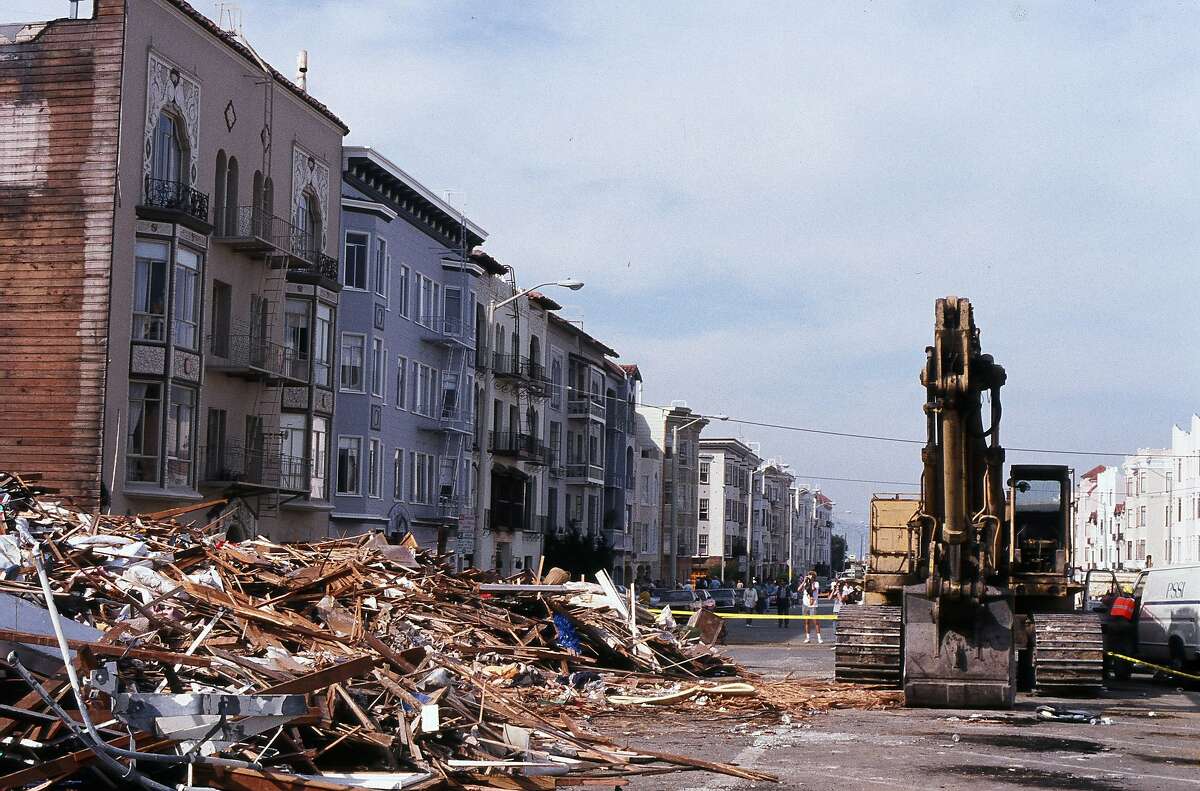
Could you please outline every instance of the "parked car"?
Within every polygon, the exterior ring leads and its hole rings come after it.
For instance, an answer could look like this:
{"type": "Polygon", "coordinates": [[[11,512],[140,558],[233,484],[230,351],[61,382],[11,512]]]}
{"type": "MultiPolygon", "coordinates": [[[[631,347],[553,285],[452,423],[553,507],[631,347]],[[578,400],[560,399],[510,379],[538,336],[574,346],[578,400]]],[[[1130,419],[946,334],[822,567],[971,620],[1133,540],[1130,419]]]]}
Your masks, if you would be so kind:
{"type": "Polygon", "coordinates": [[[650,594],[651,605],[656,607],[668,605],[674,609],[698,610],[702,608],[711,609],[715,607],[715,602],[707,591],[678,590],[664,589],[653,589],[650,594]]]}
{"type": "Polygon", "coordinates": [[[718,611],[734,611],[740,603],[739,600],[741,592],[730,588],[720,588],[708,592],[715,603],[715,609],[718,611]]]}

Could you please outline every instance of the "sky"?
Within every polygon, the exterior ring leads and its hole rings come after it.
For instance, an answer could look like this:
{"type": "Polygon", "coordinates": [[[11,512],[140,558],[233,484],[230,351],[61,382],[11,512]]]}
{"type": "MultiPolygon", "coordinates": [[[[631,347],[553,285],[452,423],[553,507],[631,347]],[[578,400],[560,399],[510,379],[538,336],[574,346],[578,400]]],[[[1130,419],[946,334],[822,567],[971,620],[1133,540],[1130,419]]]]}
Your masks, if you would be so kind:
{"type": "MultiPolygon", "coordinates": [[[[571,275],[587,281],[582,292],[556,294],[568,315],[641,366],[650,404],[682,399],[696,410],[763,422],[922,439],[920,371],[938,297],[954,293],[972,299],[984,346],[1008,371],[1002,439],[1007,446],[1125,452],[1169,443],[1170,427],[1200,408],[1200,357],[1195,350],[1200,204],[1200,6],[1190,3],[720,2],[305,2],[242,0],[244,33],[265,58],[290,75],[298,49],[309,50],[309,89],[350,125],[349,143],[374,146],[434,190],[446,193],[491,234],[485,246],[527,285],[571,275]]],[[[918,480],[920,448],[730,424],[708,430],[753,441],[835,498],[840,521],[866,520],[870,493],[900,486],[828,480],[854,478],[906,483],[918,480]]],[[[1119,458],[1009,453],[1009,460],[1073,464],[1078,471],[1119,458]]],[[[17,13],[56,4],[16,0],[17,13]]]]}

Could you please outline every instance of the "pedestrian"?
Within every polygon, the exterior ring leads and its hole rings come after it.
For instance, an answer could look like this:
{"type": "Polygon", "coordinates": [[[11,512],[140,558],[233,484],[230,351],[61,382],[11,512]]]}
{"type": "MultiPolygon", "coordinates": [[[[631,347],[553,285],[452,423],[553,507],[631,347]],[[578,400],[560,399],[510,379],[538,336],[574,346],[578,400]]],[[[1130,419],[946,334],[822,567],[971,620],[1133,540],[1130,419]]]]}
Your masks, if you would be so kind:
{"type": "Polygon", "coordinates": [[[764,614],[768,603],[768,590],[766,586],[760,583],[755,587],[757,596],[755,607],[755,612],[760,615],[764,614]]]}
{"type": "Polygon", "coordinates": [[[714,577],[710,582],[710,590],[718,590],[721,586],[721,581],[714,577]]]}
{"type": "MultiPolygon", "coordinates": [[[[744,596],[743,600],[745,609],[748,614],[756,611],[759,599],[758,592],[754,586],[744,588],[744,596]]],[[[745,626],[751,626],[751,619],[747,618],[745,622],[745,626]]]]}
{"type": "Polygon", "coordinates": [[[804,620],[805,643],[809,643],[811,639],[811,632],[815,632],[818,644],[823,642],[819,622],[811,616],[817,616],[820,587],[815,570],[810,570],[801,584],[802,600],[802,615],[807,616],[804,620]]]}
{"type": "Polygon", "coordinates": [[[788,628],[789,624],[790,606],[791,593],[787,585],[780,585],[777,592],[777,599],[776,603],[777,615],[780,616],[778,620],[778,628],[788,628]]]}

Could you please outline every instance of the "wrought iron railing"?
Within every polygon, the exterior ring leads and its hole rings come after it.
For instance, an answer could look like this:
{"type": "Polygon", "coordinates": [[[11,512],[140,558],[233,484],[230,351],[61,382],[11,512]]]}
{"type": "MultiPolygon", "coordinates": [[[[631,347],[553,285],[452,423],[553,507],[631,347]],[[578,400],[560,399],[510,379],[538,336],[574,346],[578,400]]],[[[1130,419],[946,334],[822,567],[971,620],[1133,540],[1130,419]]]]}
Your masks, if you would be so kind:
{"type": "Polygon", "coordinates": [[[496,455],[509,456],[544,464],[547,460],[549,449],[545,445],[540,443],[539,438],[533,435],[516,432],[490,432],[489,439],[491,452],[496,455]]]}
{"type": "Polygon", "coordinates": [[[327,255],[320,250],[318,241],[286,219],[256,206],[241,206],[232,211],[230,216],[218,218],[218,237],[234,243],[252,243],[256,240],[263,245],[290,256],[287,265],[289,271],[316,274],[335,281],[339,278],[339,263],[337,259],[327,255]]]}
{"type": "Polygon", "coordinates": [[[301,358],[296,350],[265,340],[254,334],[216,334],[208,336],[209,364],[218,369],[254,371],[308,381],[309,363],[308,358],[301,358]]]}
{"type": "Polygon", "coordinates": [[[584,398],[571,397],[568,401],[568,416],[572,418],[580,418],[585,419],[589,417],[594,417],[600,420],[604,420],[605,416],[605,406],[602,400],[590,397],[584,398]]]}
{"type": "Polygon", "coordinates": [[[209,196],[194,189],[182,182],[146,177],[144,187],[143,206],[182,212],[202,222],[208,223],[209,207],[209,196]]]}
{"type": "Polygon", "coordinates": [[[474,334],[470,325],[456,317],[447,317],[439,314],[418,316],[414,320],[416,324],[426,330],[426,337],[433,340],[448,339],[458,341],[469,346],[474,346],[474,334]]]}
{"type": "Polygon", "coordinates": [[[493,371],[497,376],[528,377],[528,359],[520,355],[493,353],[493,371]]]}
{"type": "Polygon", "coordinates": [[[568,478],[575,479],[587,479],[594,482],[602,482],[604,477],[604,470],[602,466],[584,462],[569,462],[566,466],[566,473],[568,478]]]}
{"type": "Polygon", "coordinates": [[[257,485],[291,491],[308,491],[310,483],[310,465],[307,459],[261,448],[247,448],[239,443],[227,443],[220,448],[204,448],[203,479],[210,483],[241,483],[257,485]]]}

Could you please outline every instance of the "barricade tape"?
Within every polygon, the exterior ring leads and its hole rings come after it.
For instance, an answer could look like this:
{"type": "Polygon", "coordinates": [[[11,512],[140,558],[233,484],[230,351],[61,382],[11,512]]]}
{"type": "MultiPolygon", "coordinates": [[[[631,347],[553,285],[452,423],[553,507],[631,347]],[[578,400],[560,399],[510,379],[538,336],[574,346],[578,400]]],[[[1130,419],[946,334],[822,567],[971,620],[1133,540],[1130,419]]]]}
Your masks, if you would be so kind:
{"type": "MultiPolygon", "coordinates": [[[[783,614],[720,612],[710,611],[709,612],[718,617],[733,620],[743,619],[748,620],[754,619],[775,620],[783,619],[794,620],[837,620],[838,616],[834,614],[824,615],[797,615],[783,614]]],[[[689,609],[677,609],[671,608],[672,614],[689,615],[696,611],[689,609]]],[[[662,608],[648,608],[650,612],[657,614],[662,613],[662,608]]]]}
{"type": "Polygon", "coordinates": [[[1200,681],[1200,675],[1196,675],[1141,660],[1111,651],[1107,651],[1107,655],[1113,657],[1129,662],[1133,664],[1146,667],[1175,676],[1186,678],[1191,680],[1200,681]]]}

